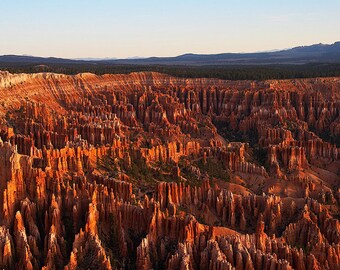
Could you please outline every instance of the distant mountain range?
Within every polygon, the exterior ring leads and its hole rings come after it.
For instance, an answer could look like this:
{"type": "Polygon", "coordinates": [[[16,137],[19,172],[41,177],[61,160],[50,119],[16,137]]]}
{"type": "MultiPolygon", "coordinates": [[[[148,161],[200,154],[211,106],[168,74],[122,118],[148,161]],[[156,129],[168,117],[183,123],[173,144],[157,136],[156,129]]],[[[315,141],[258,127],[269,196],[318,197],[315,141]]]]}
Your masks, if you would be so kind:
{"type": "Polygon", "coordinates": [[[82,59],[67,59],[51,57],[47,58],[30,56],[8,55],[0,56],[0,63],[17,64],[22,63],[42,65],[45,64],[63,64],[84,63],[118,65],[123,65],[127,64],[136,65],[177,65],[200,66],[213,66],[236,65],[261,65],[284,64],[290,64],[325,63],[340,63],[340,42],[336,42],[332,44],[318,44],[307,46],[302,46],[289,49],[269,52],[247,53],[231,53],[209,54],[186,54],[174,57],[159,57],[139,58],[117,59],[113,58],[97,59],[86,58],[82,59]]]}

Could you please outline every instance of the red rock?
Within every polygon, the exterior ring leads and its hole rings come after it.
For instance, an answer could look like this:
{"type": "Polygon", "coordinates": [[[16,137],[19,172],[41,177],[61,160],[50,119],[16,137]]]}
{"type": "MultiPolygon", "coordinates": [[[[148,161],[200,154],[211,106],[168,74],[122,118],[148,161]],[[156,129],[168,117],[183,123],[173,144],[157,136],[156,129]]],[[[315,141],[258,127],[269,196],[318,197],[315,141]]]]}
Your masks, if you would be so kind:
{"type": "Polygon", "coordinates": [[[0,107],[0,244],[0,269],[103,269],[135,267],[141,269],[338,269],[340,258],[340,226],[337,216],[340,194],[336,188],[339,163],[339,148],[323,139],[324,134],[335,137],[340,134],[339,115],[340,82],[339,78],[266,81],[257,82],[175,78],[157,73],[134,73],[127,75],[106,75],[80,74],[73,76],[47,73],[41,74],[12,74],[0,71],[0,98],[4,106],[0,107]],[[230,183],[206,172],[200,162],[207,166],[212,159],[230,174],[230,183]],[[159,174],[174,179],[172,183],[159,182],[159,174]],[[195,187],[188,174],[183,164],[191,169],[195,179],[195,187]]]}

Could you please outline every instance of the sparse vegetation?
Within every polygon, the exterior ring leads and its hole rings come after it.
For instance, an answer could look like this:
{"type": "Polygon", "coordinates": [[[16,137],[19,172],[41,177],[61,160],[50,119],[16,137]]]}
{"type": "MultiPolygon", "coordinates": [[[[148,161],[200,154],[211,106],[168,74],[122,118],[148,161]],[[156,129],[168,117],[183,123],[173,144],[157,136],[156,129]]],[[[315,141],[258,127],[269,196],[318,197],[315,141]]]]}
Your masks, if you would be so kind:
{"type": "Polygon", "coordinates": [[[104,155],[102,158],[98,159],[98,169],[103,170],[111,177],[116,177],[118,173],[118,170],[117,163],[113,158],[108,155],[104,155]]]}
{"type": "Polygon", "coordinates": [[[109,234],[107,246],[107,249],[109,249],[109,253],[110,259],[112,266],[116,269],[122,268],[122,264],[120,251],[118,233],[118,228],[116,220],[113,214],[111,212],[109,215],[109,234]]]}
{"type": "Polygon", "coordinates": [[[214,178],[228,182],[230,181],[230,176],[225,165],[217,160],[216,159],[208,158],[205,164],[203,160],[204,159],[201,159],[195,163],[201,171],[202,172],[206,172],[212,180],[213,177],[214,178]]]}
{"type": "Polygon", "coordinates": [[[267,160],[267,150],[263,148],[258,145],[255,145],[253,149],[253,155],[254,157],[256,162],[261,166],[264,166],[268,171],[267,160]]]}

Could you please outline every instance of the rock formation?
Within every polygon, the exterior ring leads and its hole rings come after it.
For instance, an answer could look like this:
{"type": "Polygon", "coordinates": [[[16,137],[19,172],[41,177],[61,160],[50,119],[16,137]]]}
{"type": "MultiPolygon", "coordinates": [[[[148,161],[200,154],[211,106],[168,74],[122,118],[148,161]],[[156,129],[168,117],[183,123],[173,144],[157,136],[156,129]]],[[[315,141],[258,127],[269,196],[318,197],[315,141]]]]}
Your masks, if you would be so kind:
{"type": "Polygon", "coordinates": [[[12,74],[2,71],[0,75],[0,226],[0,268],[9,269],[280,269],[340,269],[340,231],[339,214],[340,192],[340,78],[283,80],[258,82],[176,78],[157,73],[134,73],[127,75],[96,75],[85,73],[72,76],[48,73],[34,74],[12,74]]]}

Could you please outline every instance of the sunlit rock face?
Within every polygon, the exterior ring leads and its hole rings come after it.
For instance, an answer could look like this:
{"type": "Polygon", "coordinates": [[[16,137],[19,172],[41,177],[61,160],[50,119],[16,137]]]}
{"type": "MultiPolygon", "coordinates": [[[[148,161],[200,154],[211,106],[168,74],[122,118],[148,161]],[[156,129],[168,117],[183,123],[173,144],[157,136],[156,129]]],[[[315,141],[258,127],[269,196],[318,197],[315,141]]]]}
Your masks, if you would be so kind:
{"type": "Polygon", "coordinates": [[[33,74],[12,74],[0,71],[0,269],[277,269],[340,269],[340,234],[339,211],[340,187],[340,78],[251,82],[177,78],[157,73],[134,73],[127,75],[106,75],[80,74],[73,76],[49,73],[33,74]]]}

